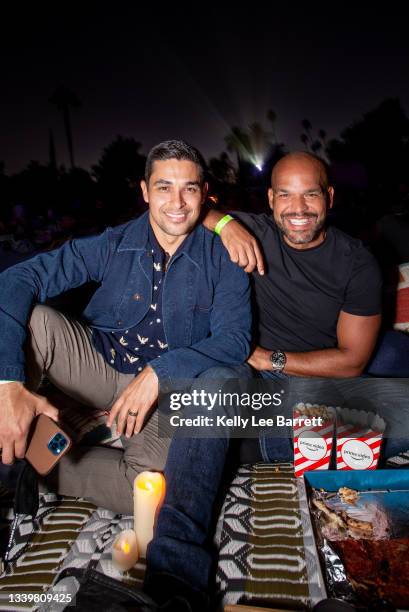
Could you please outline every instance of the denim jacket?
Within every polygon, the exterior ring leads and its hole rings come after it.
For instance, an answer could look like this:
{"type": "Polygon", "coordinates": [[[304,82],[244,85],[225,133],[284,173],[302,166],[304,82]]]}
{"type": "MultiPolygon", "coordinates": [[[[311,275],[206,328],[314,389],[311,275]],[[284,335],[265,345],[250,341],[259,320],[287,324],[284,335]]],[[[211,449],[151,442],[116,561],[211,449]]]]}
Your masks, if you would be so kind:
{"type": "MultiPolygon", "coordinates": [[[[146,249],[148,234],[148,212],[139,218],[119,227],[109,228],[99,235],[70,241],[58,249],[38,255],[12,267],[0,274],[0,379],[24,381],[24,345],[27,323],[33,306],[72,288],[93,280],[100,284],[83,313],[83,318],[88,325],[107,331],[125,330],[137,324],[146,314],[152,301],[151,262],[146,249]]],[[[232,262],[218,237],[199,224],[186,239],[181,248],[169,264],[163,287],[163,323],[169,351],[149,363],[162,383],[179,378],[191,378],[214,366],[240,364],[247,358],[249,350],[251,319],[250,292],[247,274],[232,262]]]]}

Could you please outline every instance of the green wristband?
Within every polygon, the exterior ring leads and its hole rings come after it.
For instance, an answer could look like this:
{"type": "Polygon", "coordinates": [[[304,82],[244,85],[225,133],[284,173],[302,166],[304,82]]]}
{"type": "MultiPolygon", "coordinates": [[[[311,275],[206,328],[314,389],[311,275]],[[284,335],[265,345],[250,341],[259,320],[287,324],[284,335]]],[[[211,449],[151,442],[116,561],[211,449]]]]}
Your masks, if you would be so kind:
{"type": "Polygon", "coordinates": [[[215,233],[220,236],[221,231],[227,223],[234,219],[233,218],[231,215],[227,214],[221,219],[219,221],[216,225],[215,229],[214,230],[215,233]]]}

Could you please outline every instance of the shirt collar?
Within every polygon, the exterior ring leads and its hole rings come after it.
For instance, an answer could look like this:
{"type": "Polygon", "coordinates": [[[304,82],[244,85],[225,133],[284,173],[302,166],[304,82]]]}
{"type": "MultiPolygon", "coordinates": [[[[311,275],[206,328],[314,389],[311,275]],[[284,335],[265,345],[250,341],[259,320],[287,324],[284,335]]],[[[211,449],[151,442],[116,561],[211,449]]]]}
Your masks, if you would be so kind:
{"type": "MultiPolygon", "coordinates": [[[[157,240],[150,225],[148,211],[137,219],[129,223],[125,228],[123,237],[118,248],[118,252],[127,251],[146,251],[150,238],[151,233],[157,243],[157,240]]],[[[186,256],[199,268],[203,266],[205,229],[200,222],[186,238],[173,256],[173,258],[178,257],[182,254],[186,256]]]]}

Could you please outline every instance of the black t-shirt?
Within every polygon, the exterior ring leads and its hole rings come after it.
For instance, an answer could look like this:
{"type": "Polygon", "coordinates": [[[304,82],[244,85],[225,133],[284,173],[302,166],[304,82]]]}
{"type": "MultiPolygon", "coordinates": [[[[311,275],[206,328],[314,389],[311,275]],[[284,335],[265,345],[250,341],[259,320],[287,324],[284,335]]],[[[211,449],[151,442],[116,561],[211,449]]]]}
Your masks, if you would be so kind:
{"type": "Polygon", "coordinates": [[[381,276],[376,260],[360,241],[333,227],[328,228],[325,240],[318,246],[302,250],[287,245],[273,218],[265,214],[257,215],[242,213],[233,213],[258,239],[263,249],[267,269],[264,277],[255,272],[252,276],[255,304],[256,341],[262,347],[270,350],[305,351],[324,348],[331,348],[337,345],[336,327],[340,311],[355,315],[368,316],[381,313],[381,276]]]}

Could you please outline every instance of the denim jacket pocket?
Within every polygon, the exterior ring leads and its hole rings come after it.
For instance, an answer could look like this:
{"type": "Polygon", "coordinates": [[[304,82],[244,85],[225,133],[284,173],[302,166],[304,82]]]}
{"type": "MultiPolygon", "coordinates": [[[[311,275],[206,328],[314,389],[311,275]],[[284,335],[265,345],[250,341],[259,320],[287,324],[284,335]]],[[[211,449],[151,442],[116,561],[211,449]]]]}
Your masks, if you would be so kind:
{"type": "Polygon", "coordinates": [[[211,306],[203,307],[205,306],[196,305],[193,310],[193,321],[192,332],[193,336],[192,339],[193,343],[197,342],[204,338],[208,336],[210,332],[210,317],[212,308],[211,306]]]}

